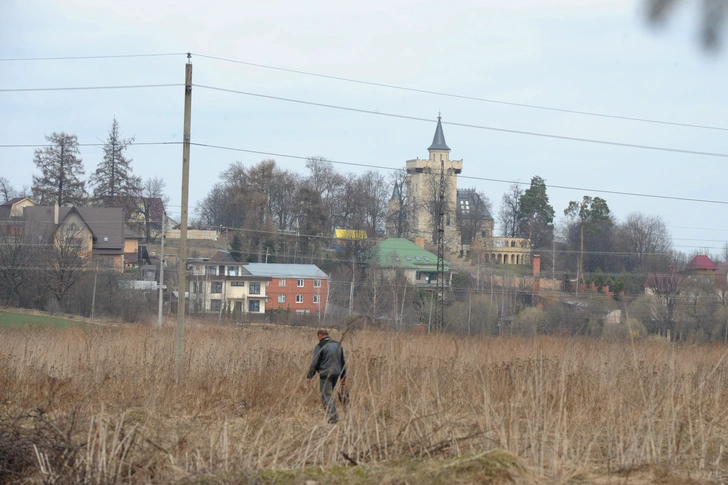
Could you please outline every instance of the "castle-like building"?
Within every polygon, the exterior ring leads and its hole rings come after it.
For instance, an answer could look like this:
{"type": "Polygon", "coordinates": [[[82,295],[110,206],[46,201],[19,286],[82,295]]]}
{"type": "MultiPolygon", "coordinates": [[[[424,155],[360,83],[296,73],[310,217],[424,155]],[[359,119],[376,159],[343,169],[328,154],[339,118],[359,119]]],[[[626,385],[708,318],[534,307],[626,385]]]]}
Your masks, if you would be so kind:
{"type": "Polygon", "coordinates": [[[463,171],[463,160],[450,159],[450,149],[446,143],[440,115],[437,124],[432,143],[428,149],[429,155],[427,159],[415,159],[406,161],[406,177],[402,184],[396,183],[389,204],[387,231],[388,237],[406,237],[421,242],[438,243],[437,221],[439,214],[439,193],[443,191],[444,240],[447,250],[452,254],[468,255],[472,250],[482,253],[485,260],[500,264],[530,264],[530,244],[528,239],[518,238],[493,237],[494,220],[484,202],[475,189],[458,189],[458,175],[463,171]]]}

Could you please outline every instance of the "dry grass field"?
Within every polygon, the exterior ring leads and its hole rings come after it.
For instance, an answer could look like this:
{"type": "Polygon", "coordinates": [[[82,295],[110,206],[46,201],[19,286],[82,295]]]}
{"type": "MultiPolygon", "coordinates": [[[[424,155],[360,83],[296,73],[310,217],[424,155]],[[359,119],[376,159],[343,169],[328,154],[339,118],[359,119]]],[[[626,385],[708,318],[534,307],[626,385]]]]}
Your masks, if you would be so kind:
{"type": "Polygon", "coordinates": [[[190,323],[187,328],[183,378],[175,383],[175,330],[172,323],[160,330],[142,326],[0,328],[0,482],[5,483],[397,483],[725,483],[728,479],[728,363],[725,346],[672,346],[660,341],[621,342],[558,338],[458,338],[360,330],[347,332],[343,340],[350,367],[351,403],[341,407],[339,425],[326,424],[316,386],[304,378],[316,337],[313,329],[273,327],[220,327],[190,323]]]}

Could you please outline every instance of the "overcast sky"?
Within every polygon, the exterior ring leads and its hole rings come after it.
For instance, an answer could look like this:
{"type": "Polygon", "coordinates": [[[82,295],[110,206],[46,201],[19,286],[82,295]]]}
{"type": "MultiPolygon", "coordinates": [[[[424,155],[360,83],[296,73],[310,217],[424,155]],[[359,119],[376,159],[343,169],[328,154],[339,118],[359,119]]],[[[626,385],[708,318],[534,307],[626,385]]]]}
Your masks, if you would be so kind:
{"type": "MultiPolygon", "coordinates": [[[[552,204],[560,217],[569,201],[587,195],[604,197],[619,220],[636,211],[662,216],[667,222],[678,250],[705,248],[717,253],[728,238],[728,205],[646,198],[595,192],[590,189],[728,201],[728,158],[596,144],[451,125],[455,123],[693,151],[728,154],[728,53],[705,54],[699,46],[697,2],[689,2],[660,30],[645,24],[641,0],[379,1],[207,1],[1,0],[0,5],[0,58],[8,58],[193,52],[193,84],[432,120],[418,121],[197,88],[193,89],[192,142],[297,156],[321,156],[336,161],[398,169],[409,159],[426,156],[440,110],[452,158],[465,160],[460,187],[474,187],[488,194],[496,212],[508,184],[482,178],[527,182],[537,174],[553,185],[585,188],[581,190],[548,189],[552,204]],[[195,53],[327,75],[500,101],[724,128],[713,130],[604,118],[396,90],[206,59],[195,53]]],[[[43,144],[45,135],[58,130],[76,134],[81,144],[105,139],[114,115],[124,136],[135,136],[137,142],[181,141],[183,121],[183,87],[162,88],[39,92],[0,92],[0,144],[43,144]]],[[[185,55],[148,58],[0,62],[0,89],[183,83],[185,55]]],[[[271,157],[282,167],[304,173],[303,160],[193,146],[191,154],[190,211],[209,190],[221,171],[237,160],[249,165],[271,157]]],[[[180,211],[181,145],[130,147],[134,171],[145,178],[159,176],[166,179],[172,214],[180,211]]],[[[33,148],[0,148],[0,173],[18,187],[31,184],[33,148]]],[[[81,152],[88,175],[101,159],[101,148],[85,147],[81,152]]],[[[365,168],[340,164],[338,171],[361,173],[365,168]]]]}

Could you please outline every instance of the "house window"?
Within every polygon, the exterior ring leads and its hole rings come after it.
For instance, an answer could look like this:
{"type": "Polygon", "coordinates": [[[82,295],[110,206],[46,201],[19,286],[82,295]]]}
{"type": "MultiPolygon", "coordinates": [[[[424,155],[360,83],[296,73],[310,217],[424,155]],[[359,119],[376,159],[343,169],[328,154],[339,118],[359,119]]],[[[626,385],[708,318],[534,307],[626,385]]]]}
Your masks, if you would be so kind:
{"type": "Polygon", "coordinates": [[[279,294],[277,299],[278,303],[285,303],[285,299],[286,295],[284,294],[279,294]]]}
{"type": "Polygon", "coordinates": [[[249,312],[260,312],[260,300],[250,300],[248,303],[248,308],[249,312]]]}
{"type": "Polygon", "coordinates": [[[239,267],[235,266],[228,266],[228,276],[239,276],[239,267]]]}
{"type": "Polygon", "coordinates": [[[286,279],[282,278],[283,279],[279,279],[278,284],[279,287],[286,287],[286,279]]]}
{"type": "Polygon", "coordinates": [[[421,272],[417,271],[415,274],[415,278],[416,280],[420,280],[421,278],[421,272]]]}
{"type": "Polygon", "coordinates": [[[302,279],[298,279],[297,282],[297,287],[304,287],[304,280],[302,279]]]}
{"type": "Polygon", "coordinates": [[[231,286],[236,287],[244,287],[245,283],[244,281],[232,281],[231,284],[231,286]]]}
{"type": "Polygon", "coordinates": [[[321,280],[319,279],[315,279],[313,284],[314,288],[320,288],[321,286],[321,280]]]}
{"type": "Polygon", "coordinates": [[[220,281],[213,281],[215,282],[211,282],[211,293],[222,293],[222,282],[220,281]]]}
{"type": "Polygon", "coordinates": [[[415,260],[417,261],[421,261],[421,258],[419,256],[415,256],[415,260]]]}
{"type": "Polygon", "coordinates": [[[252,282],[250,283],[249,284],[249,294],[258,295],[261,293],[261,284],[258,282],[252,282]]]}
{"type": "Polygon", "coordinates": [[[210,275],[217,275],[217,267],[215,266],[206,266],[205,274],[210,275]]]}
{"type": "Polygon", "coordinates": [[[297,296],[296,294],[296,303],[303,303],[303,296],[302,294],[298,294],[297,296]]]}
{"type": "Polygon", "coordinates": [[[211,311],[220,311],[222,307],[222,300],[218,299],[214,299],[210,300],[210,307],[211,311]]]}
{"type": "Polygon", "coordinates": [[[313,303],[315,304],[319,304],[320,302],[320,295],[313,295],[313,303]]]}

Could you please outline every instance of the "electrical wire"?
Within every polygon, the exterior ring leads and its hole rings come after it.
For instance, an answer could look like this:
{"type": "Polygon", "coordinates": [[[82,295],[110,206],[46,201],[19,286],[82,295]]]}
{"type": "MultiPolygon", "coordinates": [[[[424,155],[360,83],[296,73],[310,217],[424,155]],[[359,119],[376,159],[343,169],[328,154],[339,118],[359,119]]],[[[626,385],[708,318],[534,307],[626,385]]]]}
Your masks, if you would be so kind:
{"type": "Polygon", "coordinates": [[[551,107],[547,106],[512,102],[479,97],[462,95],[437,91],[414,88],[390,84],[360,80],[356,79],[285,68],[201,54],[193,53],[197,57],[244,65],[248,66],[315,77],[398,90],[481,102],[490,103],[534,109],[596,117],[675,126],[722,131],[728,131],[728,127],[721,127],[706,125],[667,121],[652,119],[615,115],[585,111],[551,107]]]}
{"type": "MultiPolygon", "coordinates": [[[[620,195],[671,200],[728,205],[728,201],[724,201],[681,197],[661,195],[588,188],[549,184],[547,188],[553,188],[565,190],[570,190],[586,192],[607,193],[615,195],[620,195]]],[[[310,157],[247,149],[203,143],[191,142],[190,145],[194,146],[261,155],[304,160],[310,159],[310,157]]],[[[393,171],[401,170],[401,168],[395,168],[384,166],[360,163],[333,160],[325,159],[334,164],[393,171]]],[[[530,183],[517,181],[482,177],[458,175],[458,178],[465,179],[483,181],[502,183],[526,185],[530,183]]]]}
{"type": "Polygon", "coordinates": [[[108,59],[131,58],[158,57],[187,55],[188,53],[181,52],[183,53],[162,53],[140,54],[101,55],[81,56],[70,56],[48,57],[35,57],[13,58],[0,58],[0,62],[15,62],[38,61],[74,60],[108,59]]]}
{"type": "Polygon", "coordinates": [[[0,92],[35,92],[58,91],[70,91],[93,90],[133,89],[157,88],[170,87],[180,87],[185,86],[184,83],[169,83],[167,84],[154,84],[132,85],[120,85],[98,86],[86,86],[64,87],[53,87],[31,88],[0,88],[0,92]]]}
{"type": "MultiPolygon", "coordinates": [[[[0,148],[34,148],[55,147],[59,145],[47,144],[0,144],[0,148]]],[[[182,141],[166,141],[164,142],[131,142],[129,146],[135,145],[139,146],[162,145],[175,145],[182,144],[182,141]]],[[[106,143],[78,143],[77,146],[82,147],[95,147],[106,146],[106,143]]]]}
{"type": "MultiPolygon", "coordinates": [[[[728,153],[711,152],[665,147],[595,139],[543,133],[530,131],[502,128],[490,126],[447,121],[442,123],[447,125],[521,135],[561,140],[640,149],[711,157],[728,158],[728,153]]],[[[374,110],[370,110],[282,97],[199,84],[192,84],[196,87],[216,91],[300,104],[359,113],[432,123],[431,119],[374,110]]]]}

